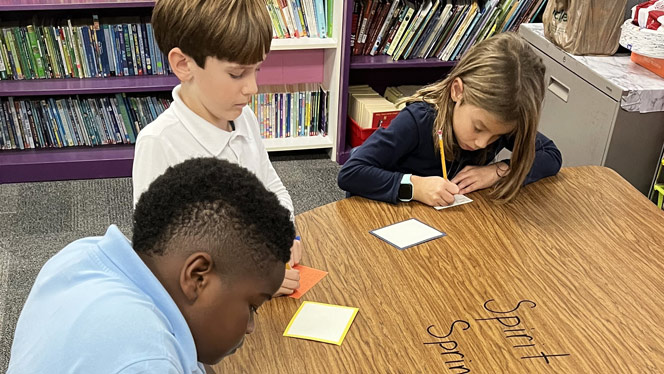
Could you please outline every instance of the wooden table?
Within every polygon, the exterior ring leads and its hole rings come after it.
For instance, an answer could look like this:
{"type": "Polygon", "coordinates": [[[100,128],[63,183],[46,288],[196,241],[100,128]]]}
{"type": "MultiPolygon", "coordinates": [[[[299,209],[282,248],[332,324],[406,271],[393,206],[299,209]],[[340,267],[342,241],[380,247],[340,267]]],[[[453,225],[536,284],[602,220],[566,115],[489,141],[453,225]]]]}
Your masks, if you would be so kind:
{"type": "Polygon", "coordinates": [[[267,303],[259,311],[257,328],[239,352],[221,362],[216,369],[221,373],[596,373],[664,373],[664,213],[612,170],[600,167],[564,168],[559,175],[525,187],[515,202],[501,206],[488,200],[485,191],[469,195],[475,202],[440,212],[418,203],[391,205],[353,197],[296,216],[305,249],[304,264],[329,271],[329,275],[301,299],[358,307],[360,311],[341,346],[283,337],[284,329],[302,301],[284,297],[267,303]],[[368,231],[414,217],[444,232],[447,236],[401,251],[372,236],[368,231]]]}

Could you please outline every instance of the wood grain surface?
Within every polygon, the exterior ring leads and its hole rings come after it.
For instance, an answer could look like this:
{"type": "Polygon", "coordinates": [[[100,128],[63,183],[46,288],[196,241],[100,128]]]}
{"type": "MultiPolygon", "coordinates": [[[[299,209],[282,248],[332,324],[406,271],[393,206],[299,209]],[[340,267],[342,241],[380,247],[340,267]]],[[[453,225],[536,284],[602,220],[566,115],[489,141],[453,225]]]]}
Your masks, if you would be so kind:
{"type": "Polygon", "coordinates": [[[265,304],[259,311],[256,332],[247,338],[244,348],[215,367],[221,373],[664,373],[664,213],[612,170],[600,167],[564,168],[558,175],[523,188],[515,202],[503,205],[491,202],[484,191],[469,195],[475,202],[439,211],[416,202],[394,205],[353,197],[300,214],[295,220],[304,245],[303,264],[328,271],[329,275],[300,299],[280,298],[265,304]],[[306,300],[358,307],[359,313],[341,346],[283,337],[283,331],[301,303],[306,300]],[[448,234],[447,236],[401,251],[373,236],[368,231],[414,217],[448,234]]]}

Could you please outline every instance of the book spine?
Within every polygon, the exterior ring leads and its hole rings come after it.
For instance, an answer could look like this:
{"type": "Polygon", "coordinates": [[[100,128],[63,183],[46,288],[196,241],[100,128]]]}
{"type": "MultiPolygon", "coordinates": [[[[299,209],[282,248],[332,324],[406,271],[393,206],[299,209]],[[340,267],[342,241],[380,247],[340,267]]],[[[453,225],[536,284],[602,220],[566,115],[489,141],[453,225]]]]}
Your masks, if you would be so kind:
{"type": "Polygon", "coordinates": [[[133,51],[131,39],[130,25],[128,24],[126,25],[122,25],[122,30],[124,42],[125,49],[123,55],[128,67],[128,71],[127,75],[131,75],[132,76],[137,75],[134,62],[135,60],[135,56],[133,56],[133,51]]]}
{"type": "Polygon", "coordinates": [[[63,101],[63,106],[67,113],[67,117],[70,123],[71,127],[73,131],[75,143],[77,145],[87,145],[86,141],[87,137],[87,131],[85,131],[85,127],[80,124],[77,119],[76,112],[72,104],[71,98],[70,97],[63,101]]]}
{"type": "Polygon", "coordinates": [[[129,39],[131,46],[131,51],[132,61],[134,65],[134,75],[143,75],[143,71],[142,62],[140,56],[140,50],[138,44],[138,37],[136,28],[136,24],[128,24],[129,30],[129,39]]]}
{"type": "Polygon", "coordinates": [[[3,36],[0,33],[0,79],[5,80],[12,76],[12,69],[8,60],[6,51],[6,47],[3,36]]]}
{"type": "Polygon", "coordinates": [[[117,76],[117,69],[116,62],[117,60],[115,50],[116,52],[117,48],[114,44],[114,33],[109,25],[102,25],[104,34],[105,44],[101,47],[105,49],[105,55],[107,59],[108,71],[109,76],[117,76]]]}
{"type": "Polygon", "coordinates": [[[38,44],[36,35],[33,24],[26,27],[28,37],[30,53],[31,58],[36,70],[36,76],[39,78],[46,78],[44,63],[42,59],[42,55],[38,44]]]}
{"type": "Polygon", "coordinates": [[[41,148],[45,146],[41,132],[37,122],[35,121],[35,117],[29,100],[21,100],[21,108],[22,114],[29,125],[32,135],[33,144],[35,148],[41,148]]]}
{"type": "Polygon", "coordinates": [[[12,105],[12,112],[16,119],[21,129],[23,137],[24,143],[26,146],[26,148],[35,148],[34,140],[32,136],[32,129],[30,128],[30,124],[28,120],[24,110],[21,109],[21,101],[13,101],[12,98],[9,98],[10,102],[12,105]]]}
{"type": "Polygon", "coordinates": [[[48,108],[47,102],[43,99],[39,101],[39,108],[42,117],[44,121],[43,124],[49,136],[49,147],[59,147],[56,134],[54,133],[53,126],[53,119],[48,108]]]}
{"type": "Polygon", "coordinates": [[[0,128],[2,135],[2,145],[1,149],[11,149],[13,148],[11,143],[8,129],[8,125],[5,120],[4,106],[1,99],[0,100],[0,128]]]}
{"type": "Polygon", "coordinates": [[[56,106],[55,101],[53,98],[48,99],[48,104],[47,108],[49,109],[52,119],[52,125],[53,131],[56,136],[56,139],[58,143],[58,147],[62,147],[66,146],[66,142],[60,116],[56,106]]]}
{"type": "Polygon", "coordinates": [[[147,27],[145,23],[142,23],[137,26],[140,28],[141,42],[141,52],[143,57],[144,67],[144,74],[149,75],[153,75],[153,70],[151,52],[151,45],[150,40],[147,33],[147,27]]]}
{"type": "Polygon", "coordinates": [[[327,23],[325,7],[325,0],[313,0],[314,11],[316,18],[316,23],[318,27],[318,36],[321,38],[327,38],[327,23]]]}
{"type": "Polygon", "coordinates": [[[106,38],[107,33],[105,28],[103,26],[100,28],[95,30],[94,34],[96,39],[95,45],[95,49],[97,52],[100,70],[103,77],[109,77],[110,75],[111,65],[109,57],[109,53],[112,51],[108,47],[108,42],[106,38]]]}
{"type": "Polygon", "coordinates": [[[125,131],[128,136],[130,143],[135,143],[137,133],[133,128],[131,120],[127,111],[126,105],[124,100],[121,94],[115,94],[115,103],[117,110],[122,118],[122,122],[125,127],[125,131]]]}
{"type": "Polygon", "coordinates": [[[83,64],[86,77],[98,77],[93,56],[92,43],[90,37],[89,27],[85,26],[76,29],[78,36],[83,64]]]}
{"type": "Polygon", "coordinates": [[[142,37],[137,24],[131,24],[132,30],[133,45],[134,47],[133,51],[132,51],[135,58],[136,68],[138,75],[144,75],[144,67],[143,54],[141,48],[141,41],[142,37]]]}
{"type": "Polygon", "coordinates": [[[13,65],[16,71],[17,79],[24,79],[23,69],[20,63],[20,60],[12,31],[9,29],[3,29],[4,36],[7,43],[8,51],[11,55],[12,60],[14,61],[13,65]]]}
{"type": "Polygon", "coordinates": [[[18,45],[20,56],[21,61],[26,79],[33,79],[37,77],[34,65],[32,61],[32,54],[30,51],[29,43],[27,40],[27,36],[24,28],[16,27],[12,29],[14,33],[15,39],[18,45]]]}
{"type": "Polygon", "coordinates": [[[23,149],[20,135],[17,132],[17,130],[14,124],[14,121],[10,111],[10,105],[9,101],[2,103],[0,100],[0,103],[3,107],[4,116],[10,138],[12,145],[12,149],[23,149]]]}
{"type": "Polygon", "coordinates": [[[51,34],[46,26],[41,26],[36,29],[38,34],[38,40],[40,44],[43,55],[43,59],[47,65],[47,78],[61,78],[62,76],[57,60],[57,54],[54,48],[52,41],[51,34]]]}
{"type": "Polygon", "coordinates": [[[388,55],[392,56],[396,50],[398,45],[399,44],[406,29],[410,23],[412,17],[414,13],[414,8],[408,6],[404,18],[399,27],[393,39],[387,52],[388,55]]]}

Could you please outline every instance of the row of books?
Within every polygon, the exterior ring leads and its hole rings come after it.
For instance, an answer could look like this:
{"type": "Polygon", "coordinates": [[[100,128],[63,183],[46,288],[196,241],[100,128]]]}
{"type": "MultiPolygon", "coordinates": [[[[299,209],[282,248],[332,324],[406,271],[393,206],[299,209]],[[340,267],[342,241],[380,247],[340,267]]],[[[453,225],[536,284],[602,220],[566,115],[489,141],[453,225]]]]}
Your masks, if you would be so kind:
{"type": "MultiPolygon", "coordinates": [[[[14,149],[57,148],[77,146],[94,146],[110,144],[133,144],[140,130],[156,119],[160,114],[170,106],[171,100],[164,97],[148,96],[129,96],[119,93],[112,96],[45,98],[16,98],[12,97],[0,98],[0,149],[5,150],[14,149]]],[[[253,96],[250,105],[259,120],[261,136],[265,138],[277,138],[327,135],[328,113],[329,101],[328,92],[321,87],[311,84],[305,85],[273,86],[261,87],[262,92],[253,96]]]]}
{"type": "Polygon", "coordinates": [[[507,31],[516,31],[521,23],[533,21],[540,13],[546,4],[544,0],[355,0],[353,10],[351,30],[351,50],[354,55],[389,55],[394,60],[414,58],[427,58],[434,57],[446,61],[457,61],[471,46],[497,33],[507,31]]]}
{"type": "Polygon", "coordinates": [[[311,84],[294,85],[260,86],[258,94],[254,95],[249,105],[256,115],[259,123],[261,136],[267,138],[305,137],[307,136],[327,135],[329,112],[329,92],[319,85],[311,84]]]}
{"type": "Polygon", "coordinates": [[[349,86],[349,107],[348,114],[360,128],[366,129],[371,128],[377,128],[381,126],[387,126],[392,119],[398,115],[399,111],[393,102],[388,101],[387,99],[380,95],[368,85],[358,85],[354,86],[349,86]]]}
{"type": "Polygon", "coordinates": [[[152,27],[147,23],[100,24],[97,16],[93,16],[93,25],[73,26],[70,18],[65,26],[38,25],[34,24],[22,27],[3,28],[0,37],[0,79],[7,80],[61,78],[84,78],[118,76],[163,75],[170,73],[167,59],[159,49],[155,40],[152,27]]]}
{"type": "Polygon", "coordinates": [[[272,21],[274,38],[297,38],[302,37],[325,38],[331,37],[332,31],[333,0],[266,0],[266,5],[272,21]]]}
{"type": "Polygon", "coordinates": [[[52,98],[36,99],[15,99],[11,97],[0,99],[0,149],[58,148],[76,146],[92,146],[108,144],[134,143],[139,130],[151,122],[171,104],[167,99],[154,97],[129,97],[124,94],[116,94],[115,96],[90,98],[71,97],[56,99],[52,98]]]}
{"type": "Polygon", "coordinates": [[[387,100],[395,104],[398,109],[403,109],[406,105],[400,101],[403,99],[412,96],[420,89],[424,86],[418,85],[403,85],[401,86],[397,86],[387,87],[385,91],[384,96],[387,100]]]}

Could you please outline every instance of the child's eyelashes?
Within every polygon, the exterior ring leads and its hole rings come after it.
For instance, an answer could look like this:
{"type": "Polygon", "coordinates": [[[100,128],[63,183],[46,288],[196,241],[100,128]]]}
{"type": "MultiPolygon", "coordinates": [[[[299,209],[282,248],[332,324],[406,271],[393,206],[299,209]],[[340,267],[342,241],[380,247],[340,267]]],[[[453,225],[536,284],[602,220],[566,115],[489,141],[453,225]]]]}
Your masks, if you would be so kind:
{"type": "Polygon", "coordinates": [[[229,74],[232,79],[238,79],[242,78],[243,75],[242,74],[238,75],[230,73],[229,74]]]}

